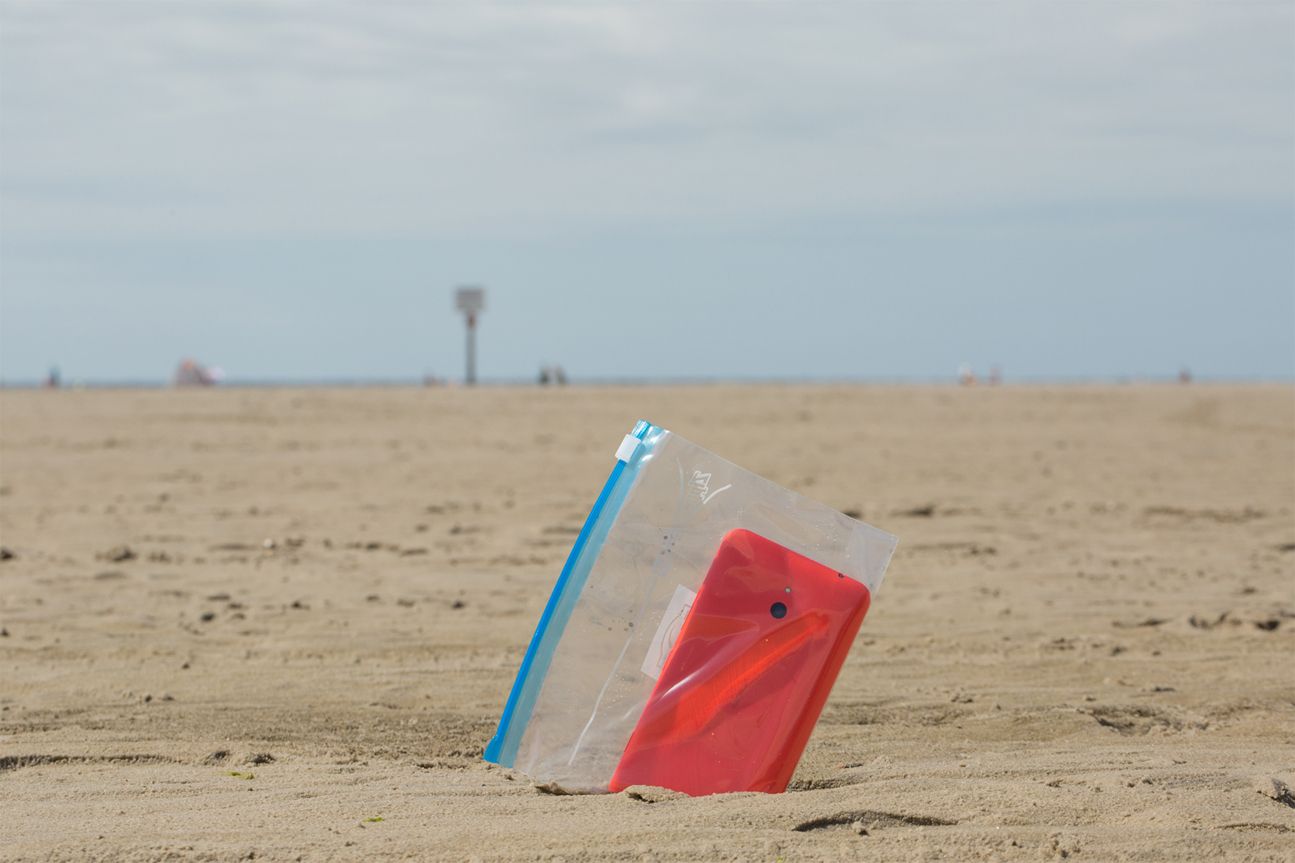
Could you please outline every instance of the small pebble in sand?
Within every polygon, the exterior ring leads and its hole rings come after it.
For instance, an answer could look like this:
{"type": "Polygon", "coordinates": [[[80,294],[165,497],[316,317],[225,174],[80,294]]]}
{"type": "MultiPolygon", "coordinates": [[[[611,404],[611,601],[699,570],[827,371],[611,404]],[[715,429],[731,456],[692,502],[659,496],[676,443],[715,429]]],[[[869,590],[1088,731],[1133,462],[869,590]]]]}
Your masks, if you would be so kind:
{"type": "Polygon", "coordinates": [[[98,558],[112,562],[122,562],[135,559],[137,555],[128,545],[118,545],[98,555],[98,558]]]}
{"type": "Polygon", "coordinates": [[[1255,782],[1255,788],[1258,792],[1271,799],[1288,807],[1295,808],[1295,791],[1292,791],[1291,785],[1281,777],[1266,776],[1258,778],[1255,782]]]}
{"type": "Polygon", "coordinates": [[[0,561],[5,561],[14,559],[16,555],[12,550],[7,547],[0,546],[0,561]]]}

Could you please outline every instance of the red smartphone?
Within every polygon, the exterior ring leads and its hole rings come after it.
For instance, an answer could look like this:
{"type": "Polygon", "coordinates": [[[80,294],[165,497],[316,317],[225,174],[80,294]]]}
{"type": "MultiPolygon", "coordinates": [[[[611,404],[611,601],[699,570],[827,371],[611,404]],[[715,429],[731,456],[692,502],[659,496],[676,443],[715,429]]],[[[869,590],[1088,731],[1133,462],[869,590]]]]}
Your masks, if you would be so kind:
{"type": "Polygon", "coordinates": [[[740,791],[784,792],[871,601],[865,585],[748,530],[735,530],[726,534],[688,613],[609,785],[613,793],[632,785],[655,785],[695,795],[740,791]]]}

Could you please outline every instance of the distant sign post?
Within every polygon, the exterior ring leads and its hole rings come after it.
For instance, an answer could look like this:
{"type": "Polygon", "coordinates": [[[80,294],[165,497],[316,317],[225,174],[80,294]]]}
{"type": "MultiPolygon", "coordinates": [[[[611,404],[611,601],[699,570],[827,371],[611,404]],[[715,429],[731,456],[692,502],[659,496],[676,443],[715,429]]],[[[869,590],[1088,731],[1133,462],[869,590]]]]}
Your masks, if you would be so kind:
{"type": "Polygon", "coordinates": [[[465,384],[470,385],[476,384],[476,354],[475,337],[477,317],[485,308],[485,290],[480,287],[461,287],[456,290],[455,299],[456,309],[465,315],[467,331],[466,338],[466,365],[465,384]]]}

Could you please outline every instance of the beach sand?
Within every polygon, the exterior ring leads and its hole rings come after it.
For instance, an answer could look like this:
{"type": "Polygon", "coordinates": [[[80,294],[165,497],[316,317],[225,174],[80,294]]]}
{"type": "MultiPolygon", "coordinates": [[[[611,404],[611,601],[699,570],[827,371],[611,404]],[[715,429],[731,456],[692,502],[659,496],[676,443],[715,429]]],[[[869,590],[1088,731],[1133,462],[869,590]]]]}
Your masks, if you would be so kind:
{"type": "Polygon", "coordinates": [[[1131,386],[1041,388],[722,386],[537,389],[365,389],[0,392],[0,542],[13,556],[0,564],[0,859],[256,859],[1054,860],[1295,860],[1295,751],[1295,394],[1289,386],[1131,386]],[[752,470],[899,535],[900,546],[788,793],[688,799],[641,788],[610,796],[556,796],[480,759],[546,597],[624,434],[638,417],[654,420],[752,470]]]}

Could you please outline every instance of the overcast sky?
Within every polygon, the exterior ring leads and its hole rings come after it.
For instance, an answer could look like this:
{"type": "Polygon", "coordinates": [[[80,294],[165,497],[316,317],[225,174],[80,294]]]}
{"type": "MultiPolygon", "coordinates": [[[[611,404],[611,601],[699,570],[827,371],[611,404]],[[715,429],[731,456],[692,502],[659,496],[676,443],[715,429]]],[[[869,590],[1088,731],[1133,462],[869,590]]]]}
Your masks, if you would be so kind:
{"type": "Polygon", "coordinates": [[[848,3],[567,5],[0,1],[0,377],[31,381],[57,362],[68,379],[164,379],[182,356],[222,366],[236,379],[461,375],[462,327],[451,306],[454,285],[485,284],[489,305],[479,334],[483,377],[531,377],[541,362],[561,362],[573,377],[949,377],[962,361],[1012,377],[1170,375],[1184,364],[1203,377],[1295,375],[1295,3],[848,3]]]}

